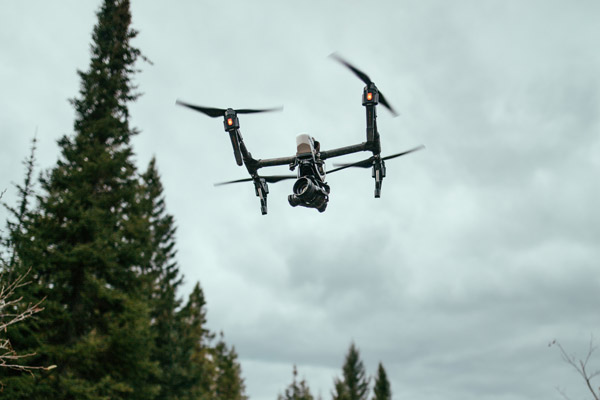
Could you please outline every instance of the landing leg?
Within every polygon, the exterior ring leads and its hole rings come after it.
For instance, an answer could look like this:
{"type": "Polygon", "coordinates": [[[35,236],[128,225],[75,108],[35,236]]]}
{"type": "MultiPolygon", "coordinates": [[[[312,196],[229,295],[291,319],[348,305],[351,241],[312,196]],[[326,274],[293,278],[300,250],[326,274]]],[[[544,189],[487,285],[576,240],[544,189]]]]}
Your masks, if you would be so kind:
{"type": "Polygon", "coordinates": [[[381,194],[381,190],[383,178],[386,176],[385,162],[377,155],[373,163],[372,172],[372,176],[375,180],[375,187],[374,198],[380,198],[381,194]]]}
{"type": "Polygon", "coordinates": [[[268,186],[264,178],[255,178],[254,180],[255,190],[256,196],[259,197],[261,205],[261,214],[266,216],[267,212],[267,202],[268,186]]]}

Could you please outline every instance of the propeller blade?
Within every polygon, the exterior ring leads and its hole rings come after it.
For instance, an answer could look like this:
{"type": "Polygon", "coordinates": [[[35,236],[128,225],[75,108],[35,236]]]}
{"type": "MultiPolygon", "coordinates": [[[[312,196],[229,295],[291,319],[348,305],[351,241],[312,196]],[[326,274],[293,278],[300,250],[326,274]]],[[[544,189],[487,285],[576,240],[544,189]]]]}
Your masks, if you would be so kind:
{"type": "Polygon", "coordinates": [[[399,113],[395,111],[391,105],[388,102],[381,91],[379,91],[379,103],[380,103],[388,109],[393,115],[395,117],[399,115],[399,113]]]}
{"type": "Polygon", "coordinates": [[[207,115],[214,118],[219,117],[223,117],[226,110],[226,109],[199,106],[190,104],[179,100],[178,101],[177,99],[176,104],[187,107],[196,111],[198,111],[207,115]]]}
{"type": "MultiPolygon", "coordinates": [[[[293,179],[297,179],[297,175],[276,175],[272,176],[260,176],[260,178],[264,178],[267,183],[275,183],[284,180],[293,179]]],[[[223,182],[213,184],[215,185],[213,186],[220,186],[229,184],[245,182],[249,182],[253,181],[253,178],[243,178],[245,179],[241,179],[223,182]]]]}
{"type": "MultiPolygon", "coordinates": [[[[226,111],[226,109],[217,108],[200,106],[194,105],[178,100],[177,99],[176,104],[184,106],[214,118],[219,117],[223,117],[226,111]]],[[[283,106],[278,107],[265,109],[247,109],[233,110],[239,114],[246,114],[268,112],[275,111],[279,111],[283,110],[283,106]]]]}
{"type": "MultiPolygon", "coordinates": [[[[367,159],[359,161],[354,163],[344,164],[334,164],[334,166],[338,166],[340,167],[330,171],[326,173],[332,173],[346,168],[353,167],[366,168],[370,168],[374,159],[373,155],[367,159]]],[[[382,160],[387,160],[399,157],[426,148],[423,144],[412,149],[399,153],[388,156],[382,158],[382,160]]]]}
{"type": "Polygon", "coordinates": [[[360,79],[366,84],[368,85],[372,82],[368,75],[358,69],[352,65],[336,53],[335,52],[330,55],[330,56],[347,67],[348,68],[360,79]]]}
{"type": "MultiPolygon", "coordinates": [[[[354,72],[355,75],[361,79],[364,83],[368,85],[372,83],[372,82],[368,75],[358,69],[345,60],[340,56],[336,53],[332,53],[330,56],[338,61],[354,72]]],[[[381,91],[379,91],[379,102],[384,106],[395,116],[400,115],[393,108],[386,99],[381,91]]]]}
{"type": "Polygon", "coordinates": [[[284,180],[295,179],[299,178],[295,175],[277,175],[273,176],[261,176],[261,178],[264,178],[267,183],[275,183],[284,180]]]}
{"type": "Polygon", "coordinates": [[[328,173],[328,174],[342,170],[351,167],[369,168],[372,164],[373,159],[375,158],[371,157],[370,158],[353,163],[347,164],[333,164],[336,165],[340,165],[340,167],[326,172],[328,173]]]}
{"type": "Polygon", "coordinates": [[[243,114],[260,113],[264,112],[281,111],[283,110],[283,106],[279,106],[279,107],[264,109],[244,109],[234,110],[239,114],[243,114]]]}
{"type": "Polygon", "coordinates": [[[426,147],[423,145],[421,145],[414,148],[403,152],[388,156],[382,158],[382,160],[386,160],[395,158],[401,156],[420,150],[424,149],[426,147]]]}
{"type": "Polygon", "coordinates": [[[245,182],[249,182],[253,180],[252,178],[243,178],[245,179],[241,179],[229,181],[224,182],[214,183],[214,186],[221,186],[229,184],[245,182]]]}

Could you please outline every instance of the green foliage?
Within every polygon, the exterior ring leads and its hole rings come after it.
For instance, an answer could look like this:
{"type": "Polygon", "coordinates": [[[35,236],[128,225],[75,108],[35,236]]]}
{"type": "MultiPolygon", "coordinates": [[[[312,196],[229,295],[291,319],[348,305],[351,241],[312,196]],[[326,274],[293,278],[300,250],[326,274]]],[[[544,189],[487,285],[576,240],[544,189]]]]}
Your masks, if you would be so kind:
{"type": "Polygon", "coordinates": [[[352,343],[346,356],[342,371],[343,369],[342,379],[336,378],[334,382],[334,391],[332,394],[334,400],[367,400],[369,387],[369,379],[366,375],[365,369],[358,350],[354,344],[352,343]]]}
{"type": "MultiPolygon", "coordinates": [[[[25,167],[25,177],[22,185],[16,185],[18,196],[18,207],[14,208],[5,203],[3,205],[15,220],[7,220],[7,227],[10,234],[8,237],[1,237],[0,240],[2,247],[0,251],[0,273],[10,269],[8,266],[14,265],[17,261],[17,253],[15,246],[22,231],[22,227],[28,215],[30,201],[34,192],[33,185],[34,187],[33,174],[36,162],[35,154],[37,147],[37,139],[34,135],[29,156],[23,163],[25,167]],[[8,260],[4,258],[8,255],[8,260]]],[[[5,277],[10,281],[18,278],[14,276],[5,277]]]]}
{"type": "Polygon", "coordinates": [[[55,167],[41,177],[36,206],[31,210],[33,154],[28,161],[24,186],[19,186],[20,203],[10,211],[13,219],[8,225],[9,237],[2,241],[3,254],[11,254],[3,268],[18,276],[31,268],[32,283],[20,289],[24,304],[34,304],[45,297],[44,311],[35,319],[8,329],[11,342],[25,353],[36,353],[28,362],[38,365],[57,365],[56,369],[29,375],[11,371],[0,371],[0,379],[4,384],[3,399],[67,399],[71,400],[144,399],[246,399],[236,352],[221,340],[212,347],[213,334],[206,329],[206,312],[204,296],[198,283],[183,308],[177,296],[182,280],[175,258],[175,230],[173,217],[167,213],[160,178],[154,158],[140,177],[132,160],[131,137],[138,132],[129,127],[128,103],[138,98],[132,83],[135,62],[142,54],[129,43],[137,34],[130,26],[129,0],[105,0],[97,14],[98,22],[93,31],[89,71],[79,73],[81,80],[79,96],[72,101],[76,114],[73,137],[65,136],[58,141],[61,156],[55,167]]]}
{"type": "Polygon", "coordinates": [[[216,399],[241,400],[248,400],[247,396],[244,394],[245,390],[245,385],[241,375],[241,367],[237,360],[237,354],[233,347],[229,348],[224,341],[222,332],[221,337],[214,350],[215,371],[216,375],[214,379],[215,390],[214,394],[216,399]]]}
{"type": "Polygon", "coordinates": [[[347,387],[343,381],[338,379],[337,378],[334,382],[334,390],[332,393],[332,398],[335,400],[348,400],[350,399],[350,395],[347,387]]]}
{"type": "Polygon", "coordinates": [[[215,368],[212,358],[209,343],[214,336],[206,328],[206,304],[203,292],[198,282],[189,296],[187,303],[176,315],[178,325],[176,332],[178,336],[178,344],[177,351],[174,355],[178,371],[173,378],[172,392],[180,394],[174,398],[187,399],[195,399],[204,396],[208,397],[215,389],[212,384],[215,368]]]}
{"type": "Polygon", "coordinates": [[[155,377],[160,387],[158,398],[163,399],[176,399],[181,396],[182,390],[178,377],[181,373],[181,366],[176,358],[181,338],[181,331],[176,314],[176,310],[182,302],[177,298],[177,291],[182,281],[177,264],[174,260],[175,254],[175,230],[173,217],[167,213],[162,184],[156,165],[156,161],[153,157],[146,171],[141,177],[140,191],[138,196],[142,211],[140,220],[149,226],[145,229],[146,239],[144,243],[148,248],[142,250],[144,270],[142,277],[147,288],[147,300],[150,307],[150,328],[153,340],[151,359],[158,364],[159,375],[155,377]]]}
{"type": "Polygon", "coordinates": [[[308,385],[304,379],[298,383],[297,380],[297,369],[294,364],[293,371],[293,380],[291,384],[287,387],[283,395],[278,395],[278,400],[314,400],[314,398],[310,392],[308,385]]]}
{"type": "Polygon", "coordinates": [[[379,363],[376,377],[373,390],[374,394],[373,400],[391,400],[392,397],[391,392],[391,386],[389,381],[385,370],[382,364],[383,363],[379,363]]]}
{"type": "Polygon", "coordinates": [[[21,337],[42,362],[58,365],[57,371],[39,377],[13,377],[18,380],[27,379],[33,387],[29,397],[98,399],[109,398],[150,399],[155,397],[157,387],[150,379],[156,372],[156,364],[150,360],[151,338],[148,307],[143,296],[143,288],[139,275],[145,265],[139,251],[145,240],[144,225],[140,225],[140,206],[136,199],[139,186],[128,140],[135,132],[128,127],[127,101],[135,99],[129,77],[140,51],[129,46],[129,40],[136,35],[130,28],[129,2],[106,0],[98,13],[98,22],[93,33],[92,58],[89,71],[79,73],[82,79],[80,97],[72,101],[76,109],[75,136],[60,138],[61,158],[53,169],[41,179],[42,195],[38,196],[38,207],[24,218],[19,232],[15,232],[15,248],[20,262],[14,269],[33,268],[34,282],[23,295],[30,299],[47,297],[46,310],[27,332],[15,332],[15,337],[21,337]]]}

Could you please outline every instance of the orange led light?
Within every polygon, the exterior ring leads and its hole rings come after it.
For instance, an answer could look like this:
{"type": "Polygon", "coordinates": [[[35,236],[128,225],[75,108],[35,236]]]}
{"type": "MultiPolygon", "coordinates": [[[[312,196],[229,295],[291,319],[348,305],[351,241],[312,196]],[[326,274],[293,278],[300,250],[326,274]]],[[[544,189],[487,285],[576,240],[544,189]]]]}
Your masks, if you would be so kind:
{"type": "Polygon", "coordinates": [[[368,101],[372,100],[373,96],[372,93],[368,92],[370,93],[367,93],[367,100],[370,100],[368,101]]]}
{"type": "Polygon", "coordinates": [[[227,124],[230,126],[234,125],[233,124],[233,120],[232,118],[228,118],[227,120],[227,124]]]}

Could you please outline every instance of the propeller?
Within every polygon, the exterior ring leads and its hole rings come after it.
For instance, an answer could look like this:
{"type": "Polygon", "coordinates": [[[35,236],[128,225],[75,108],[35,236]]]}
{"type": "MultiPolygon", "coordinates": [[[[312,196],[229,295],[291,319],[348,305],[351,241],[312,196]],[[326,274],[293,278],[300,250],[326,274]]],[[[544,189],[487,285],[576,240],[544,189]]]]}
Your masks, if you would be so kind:
{"type": "MultiPolygon", "coordinates": [[[[360,79],[364,82],[367,86],[373,83],[367,74],[366,74],[355,67],[336,53],[332,53],[330,56],[348,68],[360,79]]],[[[386,99],[381,91],[377,91],[379,92],[379,102],[383,105],[395,116],[399,115],[393,108],[386,99]]]]}
{"type": "MultiPolygon", "coordinates": [[[[194,110],[214,118],[219,117],[223,117],[227,109],[199,106],[186,103],[177,99],[176,104],[187,107],[194,110]]],[[[278,107],[265,109],[245,109],[233,110],[239,114],[246,114],[268,112],[275,111],[279,111],[284,110],[282,106],[278,107]]]]}
{"type": "MultiPolygon", "coordinates": [[[[275,183],[284,180],[293,179],[297,179],[297,175],[275,175],[271,176],[260,176],[259,178],[263,179],[268,183],[275,183]]],[[[245,179],[241,179],[223,182],[213,184],[215,185],[213,186],[220,186],[229,184],[245,182],[249,182],[254,180],[254,178],[243,178],[245,179]]]]}
{"type": "MultiPolygon", "coordinates": [[[[369,168],[373,165],[372,163],[375,158],[376,157],[372,156],[367,159],[359,161],[354,163],[342,164],[334,164],[334,166],[339,166],[339,167],[326,172],[331,173],[351,167],[369,168]]],[[[387,160],[402,156],[425,148],[424,144],[414,148],[406,151],[388,156],[381,158],[381,160],[387,160]]]]}

